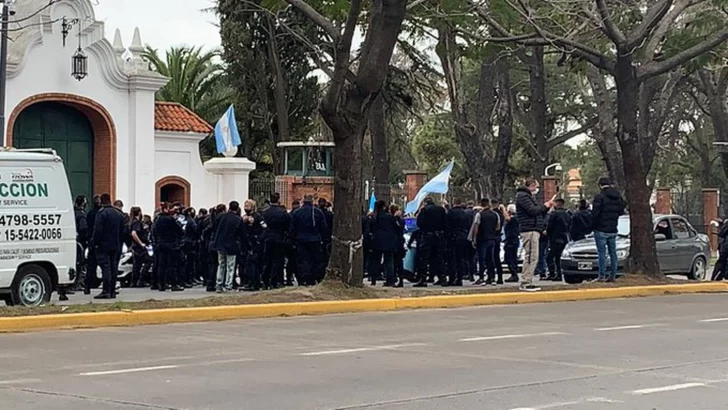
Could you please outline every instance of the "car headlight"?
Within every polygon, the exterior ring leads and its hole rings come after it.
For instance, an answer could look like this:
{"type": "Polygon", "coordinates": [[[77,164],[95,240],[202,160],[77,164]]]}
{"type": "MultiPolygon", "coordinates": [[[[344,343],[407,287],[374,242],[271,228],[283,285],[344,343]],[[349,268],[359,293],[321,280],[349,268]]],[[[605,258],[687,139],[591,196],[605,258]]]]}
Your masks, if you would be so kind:
{"type": "Polygon", "coordinates": [[[564,250],[561,256],[561,259],[564,260],[570,260],[571,258],[571,251],[569,250],[564,250]]]}
{"type": "Polygon", "coordinates": [[[629,254],[628,250],[624,249],[625,250],[617,250],[616,255],[617,253],[617,258],[621,260],[626,259],[628,259],[627,258],[629,254]]]}

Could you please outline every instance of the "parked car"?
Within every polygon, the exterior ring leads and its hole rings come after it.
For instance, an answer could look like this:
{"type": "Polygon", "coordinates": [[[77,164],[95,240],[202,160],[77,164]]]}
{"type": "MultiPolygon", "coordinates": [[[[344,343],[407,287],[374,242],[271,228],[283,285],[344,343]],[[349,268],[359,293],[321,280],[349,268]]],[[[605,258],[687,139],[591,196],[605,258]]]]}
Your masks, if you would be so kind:
{"type": "MultiPolygon", "coordinates": [[[[705,280],[711,253],[708,235],[699,234],[686,219],[678,215],[655,215],[653,219],[658,260],[663,274],[673,274],[685,275],[692,280],[705,280]]],[[[593,235],[585,239],[570,243],[562,255],[561,261],[565,282],[570,283],[579,283],[584,280],[598,278],[597,250],[593,235]]],[[[616,243],[618,262],[617,270],[619,275],[623,274],[624,264],[629,256],[630,244],[630,216],[621,216],[618,222],[618,235],[616,243]]],[[[607,256],[607,267],[610,260],[607,256]]]]}

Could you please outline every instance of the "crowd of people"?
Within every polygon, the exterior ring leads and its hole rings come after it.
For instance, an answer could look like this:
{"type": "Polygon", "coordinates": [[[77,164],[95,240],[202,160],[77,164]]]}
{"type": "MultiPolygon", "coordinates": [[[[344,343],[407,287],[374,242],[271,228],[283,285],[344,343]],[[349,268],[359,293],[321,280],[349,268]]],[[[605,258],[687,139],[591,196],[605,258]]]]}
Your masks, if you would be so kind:
{"type": "Polygon", "coordinates": [[[141,209],[133,206],[127,214],[121,201],[112,202],[108,194],[93,197],[91,209],[87,211],[87,199],[80,195],[75,201],[76,222],[79,247],[79,270],[84,278],[79,280],[79,288],[89,295],[94,286],[94,278],[98,266],[102,272],[102,290],[96,299],[112,299],[116,297],[117,268],[124,245],[133,251],[133,268],[130,281],[131,287],[148,287],[153,290],[178,292],[191,287],[203,285],[208,291],[221,293],[234,290],[253,291],[294,285],[311,286],[322,281],[329,255],[333,222],[331,204],[320,198],[315,206],[310,196],[305,197],[302,204],[295,201],[290,212],[280,204],[280,196],[274,193],[262,209],[258,209],[254,200],[245,201],[242,208],[237,201],[198,211],[179,203],[162,203],[152,216],[143,214],[141,209]]]}
{"type": "MultiPolygon", "coordinates": [[[[148,287],[153,290],[178,292],[196,286],[205,286],[209,292],[253,291],[291,286],[313,286],[323,280],[331,249],[333,220],[332,205],[321,197],[315,205],[312,196],[306,196],[302,203],[294,202],[290,210],[280,203],[280,194],[273,194],[260,210],[254,200],[245,200],[242,209],[237,201],[198,211],[179,203],[162,203],[152,216],[144,214],[139,207],[133,207],[126,213],[122,202],[105,194],[93,197],[90,210],[84,196],[76,198],[76,220],[79,249],[79,289],[90,295],[98,266],[102,272],[102,291],[94,298],[111,299],[116,297],[117,269],[124,245],[133,252],[132,287],[148,287]]],[[[536,199],[539,183],[531,178],[518,190],[514,203],[506,206],[496,199],[481,199],[478,204],[454,199],[452,205],[444,201],[441,205],[428,196],[415,216],[416,225],[405,244],[405,218],[397,206],[379,200],[362,218],[366,274],[373,286],[381,279],[387,287],[402,287],[407,279],[417,287],[425,287],[432,283],[442,286],[462,286],[465,279],[479,286],[499,285],[508,282],[520,282],[520,289],[527,291],[539,290],[533,283],[534,274],[546,280],[562,281],[561,255],[569,241],[581,239],[594,232],[599,252],[599,280],[613,281],[616,276],[615,242],[618,217],[624,213],[624,200],[605,177],[600,182],[602,191],[590,205],[582,199],[575,210],[567,210],[563,199],[554,197],[541,205],[536,199]],[[406,270],[404,264],[407,248],[417,248],[414,272],[406,270]],[[523,248],[522,280],[519,276],[519,246],[523,248]],[[612,272],[606,273],[606,254],[611,256],[612,272]],[[510,276],[504,280],[504,264],[510,276]]]]}

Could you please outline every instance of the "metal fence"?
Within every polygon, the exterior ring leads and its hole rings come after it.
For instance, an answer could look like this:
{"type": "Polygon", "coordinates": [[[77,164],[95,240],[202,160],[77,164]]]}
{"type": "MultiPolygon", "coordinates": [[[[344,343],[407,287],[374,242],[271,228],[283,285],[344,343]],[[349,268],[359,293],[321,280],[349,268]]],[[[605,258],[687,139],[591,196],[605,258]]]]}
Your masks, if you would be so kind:
{"type": "Polygon", "coordinates": [[[283,201],[287,192],[286,182],[282,181],[277,181],[274,179],[265,179],[255,179],[249,181],[249,199],[255,200],[258,206],[262,206],[270,197],[270,195],[277,192],[281,195],[283,201]]]}

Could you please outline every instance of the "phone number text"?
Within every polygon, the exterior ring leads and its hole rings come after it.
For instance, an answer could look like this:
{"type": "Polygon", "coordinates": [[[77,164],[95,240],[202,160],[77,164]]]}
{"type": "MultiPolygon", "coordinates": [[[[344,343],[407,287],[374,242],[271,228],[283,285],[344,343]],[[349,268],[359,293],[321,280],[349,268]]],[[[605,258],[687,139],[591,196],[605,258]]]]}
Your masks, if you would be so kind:
{"type": "Polygon", "coordinates": [[[51,240],[55,240],[62,239],[63,233],[61,228],[27,228],[25,229],[8,229],[1,232],[0,236],[3,240],[8,242],[17,241],[28,241],[51,240]]]}
{"type": "Polygon", "coordinates": [[[19,226],[19,227],[32,225],[37,226],[51,226],[60,225],[61,218],[61,214],[49,214],[19,215],[0,215],[0,227],[4,227],[19,226]]]}

